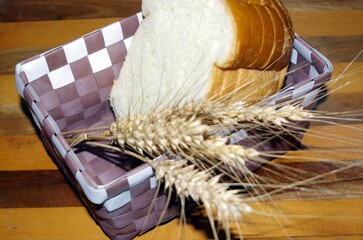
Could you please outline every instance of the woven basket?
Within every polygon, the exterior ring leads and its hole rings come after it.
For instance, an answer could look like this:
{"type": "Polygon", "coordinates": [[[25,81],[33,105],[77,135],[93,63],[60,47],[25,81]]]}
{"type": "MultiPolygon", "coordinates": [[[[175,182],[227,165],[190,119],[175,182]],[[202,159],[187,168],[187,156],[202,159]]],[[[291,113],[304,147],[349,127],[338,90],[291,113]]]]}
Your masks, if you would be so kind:
{"type": "MultiPolygon", "coordinates": [[[[179,207],[175,200],[171,201],[170,206],[166,206],[166,195],[162,193],[155,193],[157,184],[151,167],[136,160],[107,151],[92,151],[88,149],[72,150],[60,132],[104,126],[112,122],[114,118],[108,102],[109,95],[113,82],[117,78],[133,36],[142,19],[142,15],[138,14],[109,25],[79,38],[71,42],[21,62],[16,67],[16,84],[19,93],[31,111],[34,121],[40,130],[45,146],[54,160],[68,177],[96,221],[110,238],[117,240],[126,239],[131,239],[154,227],[161,216],[163,209],[167,209],[162,221],[167,221],[179,215],[179,207]]],[[[315,100],[323,83],[331,78],[332,64],[323,56],[300,38],[296,36],[288,75],[282,92],[270,98],[266,104],[274,104],[278,102],[294,99],[302,99],[305,108],[314,108],[315,100]]],[[[264,147],[278,150],[288,148],[275,143],[264,147]]],[[[251,170],[259,166],[249,166],[251,170]]]]}

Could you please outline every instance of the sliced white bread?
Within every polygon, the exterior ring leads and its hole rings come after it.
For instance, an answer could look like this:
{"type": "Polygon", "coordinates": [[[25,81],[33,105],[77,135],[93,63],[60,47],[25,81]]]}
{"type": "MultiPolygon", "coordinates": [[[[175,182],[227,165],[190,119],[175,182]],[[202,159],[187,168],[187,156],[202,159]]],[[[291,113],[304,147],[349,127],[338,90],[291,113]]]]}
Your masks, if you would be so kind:
{"type": "Polygon", "coordinates": [[[117,117],[122,118],[130,114],[144,113],[171,105],[198,99],[205,99],[223,101],[229,103],[238,100],[250,102],[258,101],[278,91],[281,87],[287,70],[293,43],[293,30],[289,15],[279,0],[143,0],[142,7],[144,18],[136,33],[119,76],[112,89],[110,97],[111,104],[117,117]]]}

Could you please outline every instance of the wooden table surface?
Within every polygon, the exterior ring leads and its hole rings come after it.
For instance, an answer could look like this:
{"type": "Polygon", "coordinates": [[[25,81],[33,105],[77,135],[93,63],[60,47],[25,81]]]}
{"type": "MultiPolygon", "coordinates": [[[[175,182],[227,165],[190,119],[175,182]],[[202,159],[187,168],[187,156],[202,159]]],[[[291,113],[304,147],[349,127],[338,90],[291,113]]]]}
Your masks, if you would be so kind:
{"type": "MultiPolygon", "coordinates": [[[[140,11],[140,0],[117,0],[113,1],[87,0],[60,1],[56,0],[20,0],[16,1],[0,0],[0,239],[86,239],[108,239],[91,217],[45,150],[26,109],[22,105],[15,87],[14,66],[20,61],[69,41],[105,25],[140,11]]],[[[246,217],[251,222],[242,227],[247,239],[284,239],[288,237],[311,239],[363,239],[363,177],[361,171],[352,171],[352,174],[343,174],[336,176],[336,195],[328,197],[323,196],[299,198],[288,198],[279,200],[275,204],[286,213],[286,218],[278,222],[288,221],[283,225],[267,223],[265,217],[255,215],[246,217]],[[310,215],[301,218],[301,214],[310,215]]],[[[283,0],[290,12],[297,32],[313,46],[319,50],[333,62],[334,68],[333,78],[337,78],[363,48],[363,0],[283,0]]],[[[352,81],[348,86],[332,93],[320,107],[321,109],[343,111],[363,108],[363,53],[350,66],[345,77],[341,79],[342,83],[352,81]]],[[[179,221],[174,220],[136,239],[175,239],[179,221]]],[[[186,226],[187,239],[207,239],[211,237],[203,221],[194,220],[186,226]]],[[[362,162],[362,154],[360,150],[363,144],[360,142],[335,158],[353,162],[362,162]]],[[[321,126],[317,128],[344,136],[363,140],[363,133],[336,126],[321,126]]],[[[328,139],[318,141],[321,146],[330,145],[336,149],[344,148],[343,143],[332,146],[334,141],[328,139]]],[[[306,138],[306,144],[315,140],[306,138]]],[[[301,164],[302,168],[311,166],[307,164],[301,164]]],[[[317,167],[323,163],[315,163],[317,167]]],[[[359,128],[363,125],[355,124],[359,128]]]]}

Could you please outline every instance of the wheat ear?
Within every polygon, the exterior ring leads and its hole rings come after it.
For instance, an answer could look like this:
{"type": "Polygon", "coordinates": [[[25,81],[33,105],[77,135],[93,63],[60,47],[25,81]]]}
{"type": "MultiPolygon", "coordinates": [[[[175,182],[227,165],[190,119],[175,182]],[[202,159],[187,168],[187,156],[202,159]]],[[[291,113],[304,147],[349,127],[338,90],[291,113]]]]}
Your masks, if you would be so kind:
{"type": "Polygon", "coordinates": [[[251,123],[263,125],[271,125],[280,126],[291,121],[304,121],[318,117],[312,111],[306,110],[302,107],[298,105],[291,104],[275,105],[271,106],[267,105],[251,104],[245,104],[244,102],[238,101],[230,105],[226,105],[219,102],[209,101],[193,101],[180,106],[166,108],[161,111],[163,114],[167,113],[169,118],[178,118],[193,117],[198,119],[202,119],[203,122],[211,126],[226,126],[237,125],[241,123],[251,123]]]}
{"type": "MultiPolygon", "coordinates": [[[[179,197],[183,199],[190,198],[198,203],[202,203],[207,213],[214,231],[215,239],[218,239],[212,218],[216,212],[217,219],[226,227],[230,221],[236,221],[241,220],[243,214],[252,212],[253,210],[249,205],[244,202],[243,197],[238,190],[230,190],[228,184],[224,184],[220,182],[220,175],[212,177],[208,171],[201,171],[193,165],[188,165],[188,160],[164,160],[162,161],[154,161],[149,163],[155,170],[155,176],[157,179],[165,182],[165,188],[170,188],[175,189],[179,197]]],[[[227,238],[231,237],[226,232],[227,238]]]]}
{"type": "Polygon", "coordinates": [[[228,137],[216,137],[211,132],[210,125],[203,124],[202,119],[195,119],[194,117],[181,119],[159,114],[155,115],[149,114],[147,117],[138,115],[113,123],[110,128],[109,136],[114,136],[121,148],[128,146],[132,148],[142,156],[146,153],[156,157],[167,152],[175,156],[180,156],[190,161],[195,165],[202,169],[207,169],[213,166],[217,166],[222,163],[242,171],[246,170],[244,167],[247,160],[259,158],[259,154],[257,150],[237,145],[227,145],[228,137]]]}

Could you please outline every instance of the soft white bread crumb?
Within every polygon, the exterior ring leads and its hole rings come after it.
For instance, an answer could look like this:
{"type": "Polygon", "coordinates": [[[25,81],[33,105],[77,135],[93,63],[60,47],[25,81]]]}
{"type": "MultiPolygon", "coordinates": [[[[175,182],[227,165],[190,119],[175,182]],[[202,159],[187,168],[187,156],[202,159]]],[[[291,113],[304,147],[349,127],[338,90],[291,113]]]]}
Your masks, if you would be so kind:
{"type": "Polygon", "coordinates": [[[111,103],[117,117],[123,117],[129,114],[144,113],[153,108],[159,109],[167,105],[175,104],[182,100],[184,101],[205,96],[210,86],[211,69],[215,63],[219,61],[223,62],[230,54],[234,33],[231,20],[224,5],[219,0],[185,0],[181,1],[159,0],[144,0],[142,6],[145,18],[134,36],[132,44],[117,81],[114,86],[111,93],[111,103]]]}

